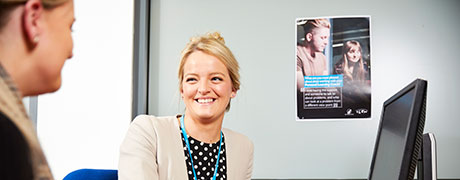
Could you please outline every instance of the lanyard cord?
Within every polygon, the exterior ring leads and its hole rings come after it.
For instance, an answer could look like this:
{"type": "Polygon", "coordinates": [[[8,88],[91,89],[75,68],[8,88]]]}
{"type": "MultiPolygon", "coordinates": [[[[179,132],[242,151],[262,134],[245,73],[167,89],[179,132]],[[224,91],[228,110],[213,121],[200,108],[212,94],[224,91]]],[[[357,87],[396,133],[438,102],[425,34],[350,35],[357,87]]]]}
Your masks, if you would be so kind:
{"type": "MultiPolygon", "coordinates": [[[[185,130],[184,119],[185,115],[182,115],[180,120],[181,130],[182,128],[182,133],[184,137],[189,154],[190,160],[191,160],[192,170],[194,175],[194,179],[197,180],[197,178],[194,166],[193,159],[191,152],[188,138],[187,134],[185,130]]],[[[221,152],[222,138],[222,130],[220,134],[220,138],[218,154],[214,171],[212,180],[213,179],[214,180],[216,179],[216,175],[218,170],[219,162],[221,152]]]]}

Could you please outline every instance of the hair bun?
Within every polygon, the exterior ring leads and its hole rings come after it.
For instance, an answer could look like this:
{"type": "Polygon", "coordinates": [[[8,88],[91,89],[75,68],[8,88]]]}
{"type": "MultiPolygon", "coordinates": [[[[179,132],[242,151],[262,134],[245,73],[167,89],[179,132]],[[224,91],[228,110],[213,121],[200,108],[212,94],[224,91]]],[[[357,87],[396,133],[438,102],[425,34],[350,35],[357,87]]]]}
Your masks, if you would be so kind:
{"type": "Polygon", "coordinates": [[[221,36],[219,32],[209,32],[204,35],[197,36],[193,37],[190,38],[190,44],[194,44],[204,40],[211,40],[211,41],[215,40],[225,45],[225,41],[223,37],[221,36]]]}
{"type": "Polygon", "coordinates": [[[221,42],[223,44],[225,44],[225,40],[224,39],[219,32],[208,32],[207,34],[208,38],[212,38],[217,40],[221,42]]]}

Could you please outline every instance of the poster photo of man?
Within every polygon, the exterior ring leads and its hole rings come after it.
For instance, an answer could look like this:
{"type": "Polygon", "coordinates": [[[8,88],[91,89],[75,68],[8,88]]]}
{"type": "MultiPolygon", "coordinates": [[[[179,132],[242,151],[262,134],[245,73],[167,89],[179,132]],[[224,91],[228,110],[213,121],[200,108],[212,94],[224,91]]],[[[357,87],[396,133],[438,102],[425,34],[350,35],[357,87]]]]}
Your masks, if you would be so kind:
{"type": "Polygon", "coordinates": [[[325,119],[371,118],[371,93],[370,62],[371,58],[370,49],[370,16],[362,16],[342,17],[296,18],[296,80],[297,120],[302,121],[325,119]]]}

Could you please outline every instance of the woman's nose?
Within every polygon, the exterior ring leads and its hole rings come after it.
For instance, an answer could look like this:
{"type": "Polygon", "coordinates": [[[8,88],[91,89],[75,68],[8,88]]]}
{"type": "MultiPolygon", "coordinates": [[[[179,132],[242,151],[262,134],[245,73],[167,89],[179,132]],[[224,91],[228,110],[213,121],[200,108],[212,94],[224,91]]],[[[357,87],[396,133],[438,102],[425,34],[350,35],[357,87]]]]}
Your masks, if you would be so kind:
{"type": "Polygon", "coordinates": [[[208,82],[204,81],[203,80],[200,84],[198,91],[200,94],[206,94],[210,92],[210,90],[208,82]]]}

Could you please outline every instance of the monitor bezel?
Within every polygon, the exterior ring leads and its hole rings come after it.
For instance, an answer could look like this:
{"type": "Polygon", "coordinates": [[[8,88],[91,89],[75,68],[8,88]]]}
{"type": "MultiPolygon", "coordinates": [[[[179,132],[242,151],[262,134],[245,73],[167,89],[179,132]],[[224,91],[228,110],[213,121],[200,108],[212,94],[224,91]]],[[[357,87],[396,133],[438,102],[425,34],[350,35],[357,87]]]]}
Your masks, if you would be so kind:
{"type": "Polygon", "coordinates": [[[418,126],[424,126],[424,122],[419,121],[421,116],[423,106],[426,96],[427,85],[427,81],[421,79],[417,79],[408,85],[395,94],[383,103],[383,105],[379,123],[378,132],[375,143],[374,148],[368,179],[371,180],[373,173],[376,157],[382,129],[382,122],[384,118],[385,109],[388,105],[392,103],[410,91],[414,89],[414,98],[412,104],[411,111],[409,115],[409,124],[406,130],[407,133],[405,146],[402,161],[401,168],[398,179],[403,179],[407,180],[411,177],[413,178],[415,172],[410,172],[411,164],[416,164],[417,158],[413,158],[419,156],[415,151],[414,153],[417,136],[422,136],[423,131],[423,127],[421,127],[421,134],[419,131],[420,127],[418,126]]]}

